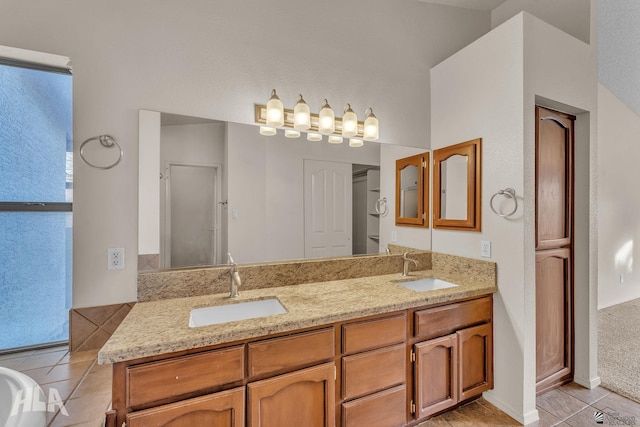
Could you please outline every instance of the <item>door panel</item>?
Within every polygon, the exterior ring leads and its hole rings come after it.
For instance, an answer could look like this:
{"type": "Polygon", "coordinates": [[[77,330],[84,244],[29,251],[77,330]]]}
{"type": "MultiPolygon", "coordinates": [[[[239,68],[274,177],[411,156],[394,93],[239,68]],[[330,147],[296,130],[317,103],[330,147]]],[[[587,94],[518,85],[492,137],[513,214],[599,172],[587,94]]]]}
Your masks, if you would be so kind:
{"type": "Polygon", "coordinates": [[[304,160],[304,167],[305,256],[305,258],[332,257],[352,255],[352,165],[347,163],[304,160]]]}
{"type": "Polygon", "coordinates": [[[415,345],[416,363],[416,402],[417,418],[422,418],[451,407],[458,402],[458,339],[456,333],[447,336],[420,343],[415,345]]]}
{"type": "Polygon", "coordinates": [[[571,354],[572,306],[570,250],[565,248],[556,250],[538,251],[536,255],[536,299],[544,302],[536,305],[537,375],[536,380],[538,384],[552,384],[556,379],[563,378],[571,373],[571,354]]]}
{"type": "Polygon", "coordinates": [[[554,248],[569,245],[571,241],[571,222],[570,218],[572,194],[571,182],[572,170],[572,121],[567,118],[552,111],[539,108],[537,123],[538,138],[536,166],[537,183],[536,188],[536,218],[537,222],[536,237],[536,249],[554,248]]]}
{"type": "Polygon", "coordinates": [[[209,166],[169,164],[169,208],[167,219],[170,229],[167,233],[167,252],[170,264],[165,267],[175,267],[216,264],[215,242],[216,214],[216,167],[209,166]]]}
{"type": "Polygon", "coordinates": [[[331,427],[335,422],[335,368],[333,363],[325,364],[272,378],[248,384],[248,427],[331,427]]]}
{"type": "Polygon", "coordinates": [[[234,389],[150,409],[136,412],[126,415],[126,425],[130,427],[149,427],[153,426],[174,427],[208,426],[213,427],[244,427],[245,399],[244,386],[234,389]]]}

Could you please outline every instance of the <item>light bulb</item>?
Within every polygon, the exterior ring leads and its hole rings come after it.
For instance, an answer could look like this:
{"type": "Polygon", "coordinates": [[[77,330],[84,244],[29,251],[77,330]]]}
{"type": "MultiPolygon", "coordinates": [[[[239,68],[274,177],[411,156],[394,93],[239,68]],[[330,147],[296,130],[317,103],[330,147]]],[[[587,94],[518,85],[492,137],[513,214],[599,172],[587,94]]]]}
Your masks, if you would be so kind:
{"type": "Polygon", "coordinates": [[[343,138],[341,136],[335,135],[330,135],[328,138],[328,142],[332,144],[340,144],[343,142],[343,138]]]}
{"type": "Polygon", "coordinates": [[[266,105],[266,125],[272,127],[282,127],[284,124],[284,107],[282,101],[278,97],[274,88],[272,91],[271,97],[266,105]]]}
{"type": "Polygon", "coordinates": [[[371,108],[369,108],[364,124],[363,139],[367,141],[376,141],[379,137],[379,123],[371,108]]]}
{"type": "Polygon", "coordinates": [[[286,129],[285,132],[285,137],[290,138],[296,138],[300,137],[300,132],[296,130],[286,129]]]}
{"type": "Polygon", "coordinates": [[[357,115],[353,111],[349,103],[347,103],[345,107],[344,114],[342,120],[342,135],[345,137],[351,137],[356,135],[358,131],[358,124],[357,115]]]}
{"type": "Polygon", "coordinates": [[[299,130],[307,130],[311,127],[310,114],[310,109],[300,93],[298,101],[294,108],[294,129],[299,130]]]}
{"type": "Polygon", "coordinates": [[[332,134],[335,130],[335,115],[333,111],[329,105],[326,99],[324,99],[322,107],[319,113],[318,122],[319,120],[318,128],[319,132],[323,134],[332,134]]]}
{"type": "Polygon", "coordinates": [[[364,143],[363,144],[363,140],[355,138],[350,138],[349,141],[349,146],[352,147],[362,147],[364,143]]]}

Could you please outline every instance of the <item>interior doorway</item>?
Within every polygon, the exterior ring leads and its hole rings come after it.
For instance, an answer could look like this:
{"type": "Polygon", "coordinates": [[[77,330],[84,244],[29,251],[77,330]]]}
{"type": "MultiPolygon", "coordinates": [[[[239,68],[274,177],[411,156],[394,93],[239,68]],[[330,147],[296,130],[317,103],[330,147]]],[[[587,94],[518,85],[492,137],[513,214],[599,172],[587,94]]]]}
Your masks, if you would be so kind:
{"type": "Polygon", "coordinates": [[[220,244],[220,216],[218,212],[220,188],[220,167],[213,165],[199,165],[167,162],[166,169],[168,173],[166,189],[165,219],[164,248],[164,267],[181,267],[199,265],[214,265],[219,262],[220,244]]]}
{"type": "Polygon", "coordinates": [[[536,278],[536,388],[538,394],[572,380],[574,373],[574,244],[574,132],[575,116],[537,106],[536,111],[536,278]]]}

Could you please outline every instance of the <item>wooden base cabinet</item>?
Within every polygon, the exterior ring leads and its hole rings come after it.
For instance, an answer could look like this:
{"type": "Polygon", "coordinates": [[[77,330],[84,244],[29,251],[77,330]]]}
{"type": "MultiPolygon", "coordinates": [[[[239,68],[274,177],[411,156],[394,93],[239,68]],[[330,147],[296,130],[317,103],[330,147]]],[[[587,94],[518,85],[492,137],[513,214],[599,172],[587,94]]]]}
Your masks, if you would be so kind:
{"type": "Polygon", "coordinates": [[[112,409],[106,413],[106,427],[181,427],[201,426],[218,427],[398,427],[417,424],[427,418],[475,397],[493,386],[492,296],[484,296],[473,299],[367,317],[277,336],[268,336],[230,343],[225,347],[214,347],[116,363],[113,367],[112,409]]]}
{"type": "MultiPolygon", "coordinates": [[[[493,387],[493,344],[490,299],[475,300],[434,309],[428,309],[416,313],[416,320],[425,325],[431,320],[439,319],[444,310],[451,316],[450,324],[459,327],[463,325],[476,325],[453,331],[454,327],[447,330],[450,334],[414,344],[415,363],[414,368],[415,401],[413,410],[417,419],[421,419],[454,407],[459,403],[478,396],[483,392],[493,387]]],[[[426,336],[433,336],[432,331],[423,328],[422,333],[426,336]]],[[[432,322],[439,329],[443,324],[432,322]]],[[[416,328],[419,334],[421,329],[416,328]]]]}
{"type": "Polygon", "coordinates": [[[126,426],[131,427],[187,427],[198,426],[221,427],[243,427],[245,410],[245,387],[239,387],[234,389],[174,403],[128,414],[126,418],[126,426]]]}
{"type": "Polygon", "coordinates": [[[248,384],[248,406],[247,427],[333,427],[335,420],[335,366],[332,362],[322,365],[248,384]]]}

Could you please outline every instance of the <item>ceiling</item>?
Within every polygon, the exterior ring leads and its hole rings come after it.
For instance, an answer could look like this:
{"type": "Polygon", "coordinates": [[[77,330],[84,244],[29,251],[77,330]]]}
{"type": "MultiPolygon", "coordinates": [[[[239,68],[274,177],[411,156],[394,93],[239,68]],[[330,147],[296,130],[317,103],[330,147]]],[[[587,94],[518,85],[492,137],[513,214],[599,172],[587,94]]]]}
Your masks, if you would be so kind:
{"type": "Polygon", "coordinates": [[[489,11],[494,9],[506,1],[507,0],[418,0],[423,2],[440,4],[450,6],[472,9],[478,10],[489,11]]]}

